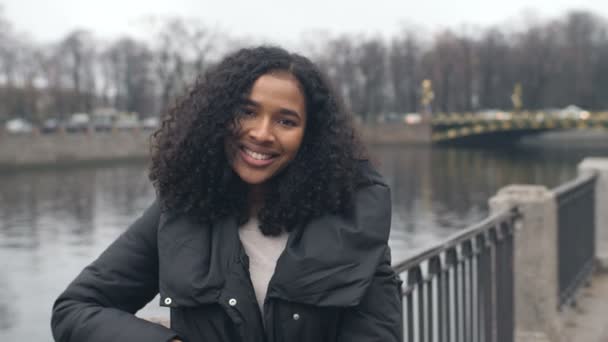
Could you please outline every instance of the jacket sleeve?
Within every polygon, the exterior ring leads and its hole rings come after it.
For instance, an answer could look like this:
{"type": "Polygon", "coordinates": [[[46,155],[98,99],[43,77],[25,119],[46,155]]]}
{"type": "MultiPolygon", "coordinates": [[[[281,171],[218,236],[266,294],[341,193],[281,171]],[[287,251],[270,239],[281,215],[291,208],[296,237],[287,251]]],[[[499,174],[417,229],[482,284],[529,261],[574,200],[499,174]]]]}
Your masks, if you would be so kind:
{"type": "Polygon", "coordinates": [[[109,341],[150,342],[165,342],[177,337],[176,333],[166,327],[137,318],[134,314],[154,298],[158,291],[158,261],[156,231],[160,216],[159,203],[155,203],[116,240],[90,265],[86,267],[58,298],[54,304],[51,322],[54,339],[58,342],[105,342],[109,341]]]}
{"type": "Polygon", "coordinates": [[[378,267],[370,285],[358,305],[350,308],[345,311],[339,335],[338,342],[403,342],[403,318],[401,288],[401,280],[394,272],[390,264],[390,257],[386,257],[378,267]]]}

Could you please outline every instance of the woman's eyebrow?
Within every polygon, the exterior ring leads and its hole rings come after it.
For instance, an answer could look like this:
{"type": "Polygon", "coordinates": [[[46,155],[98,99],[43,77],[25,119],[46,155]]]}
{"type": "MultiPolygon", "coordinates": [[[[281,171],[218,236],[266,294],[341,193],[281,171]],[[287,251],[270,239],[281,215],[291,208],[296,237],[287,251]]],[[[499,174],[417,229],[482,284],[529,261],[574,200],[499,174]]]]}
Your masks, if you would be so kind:
{"type": "Polygon", "coordinates": [[[301,116],[298,112],[290,109],[285,108],[281,108],[278,112],[284,115],[293,116],[297,118],[300,118],[301,116]]]}
{"type": "MultiPolygon", "coordinates": [[[[301,114],[298,111],[286,108],[280,108],[278,112],[283,115],[285,115],[292,116],[297,118],[301,118],[301,114]]],[[[249,98],[242,98],[241,101],[241,105],[244,106],[249,106],[260,107],[259,103],[249,98]]]]}
{"type": "Polygon", "coordinates": [[[252,106],[259,106],[259,103],[248,98],[242,98],[241,101],[241,105],[252,106]]]}

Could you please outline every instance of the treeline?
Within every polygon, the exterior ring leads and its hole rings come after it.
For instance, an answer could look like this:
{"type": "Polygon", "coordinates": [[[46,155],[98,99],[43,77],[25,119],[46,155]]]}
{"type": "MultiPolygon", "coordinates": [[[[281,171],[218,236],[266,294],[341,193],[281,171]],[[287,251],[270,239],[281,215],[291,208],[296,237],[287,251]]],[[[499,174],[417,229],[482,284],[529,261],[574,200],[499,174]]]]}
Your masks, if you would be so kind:
{"type": "MultiPolygon", "coordinates": [[[[494,27],[476,30],[446,30],[428,37],[418,31],[406,30],[389,38],[349,35],[334,37],[317,37],[313,43],[303,44],[300,50],[314,59],[329,75],[351,109],[365,121],[372,121],[378,114],[415,112],[420,110],[420,84],[425,78],[432,81],[435,96],[433,112],[469,111],[492,108],[510,109],[514,84],[520,83],[523,90],[523,106],[528,109],[563,107],[572,104],[591,110],[608,108],[608,23],[606,19],[585,11],[573,11],[559,18],[518,27],[494,27]]],[[[245,44],[226,35],[212,30],[198,22],[179,19],[168,19],[151,26],[149,42],[131,38],[103,41],[86,31],[74,31],[56,43],[47,44],[36,43],[25,35],[16,32],[9,21],[0,17],[0,120],[15,117],[23,117],[36,122],[48,117],[63,117],[76,112],[89,112],[100,107],[109,107],[150,116],[163,112],[179,95],[183,94],[196,77],[225,53],[245,44]]]]}
{"type": "Polygon", "coordinates": [[[171,104],[177,97],[184,94],[187,88],[208,65],[218,58],[218,54],[230,40],[217,34],[197,22],[178,19],[170,19],[150,24],[153,44],[126,37],[107,42],[97,38],[91,32],[79,30],[70,33],[58,42],[47,44],[36,44],[25,35],[16,33],[8,21],[0,19],[0,122],[3,118],[22,117],[38,123],[45,118],[66,118],[73,113],[85,112],[89,113],[98,108],[112,108],[120,111],[140,113],[143,117],[156,115],[171,104]]]}
{"type": "Polygon", "coordinates": [[[588,12],[573,11],[558,19],[519,27],[506,28],[494,27],[474,32],[461,33],[449,30],[435,35],[429,40],[410,30],[394,37],[387,42],[379,39],[356,39],[352,37],[343,37],[327,41],[319,59],[341,90],[354,112],[361,115],[392,112],[402,113],[420,110],[421,82],[425,79],[432,80],[435,96],[433,107],[434,112],[459,112],[493,108],[512,109],[511,97],[515,84],[521,83],[523,108],[534,109],[562,107],[572,104],[588,109],[608,109],[608,24],[605,19],[588,12]]]}

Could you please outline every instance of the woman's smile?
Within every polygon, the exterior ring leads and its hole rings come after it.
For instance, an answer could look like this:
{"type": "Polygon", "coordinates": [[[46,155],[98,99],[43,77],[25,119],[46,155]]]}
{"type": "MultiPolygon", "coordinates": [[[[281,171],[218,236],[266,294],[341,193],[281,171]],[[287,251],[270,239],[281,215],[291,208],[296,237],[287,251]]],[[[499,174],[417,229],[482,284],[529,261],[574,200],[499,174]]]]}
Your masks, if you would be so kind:
{"type": "Polygon", "coordinates": [[[273,154],[261,152],[257,152],[253,149],[251,149],[245,146],[241,146],[240,151],[241,156],[245,162],[249,164],[253,167],[264,167],[269,165],[277,159],[279,155],[277,154],[273,154]]]}

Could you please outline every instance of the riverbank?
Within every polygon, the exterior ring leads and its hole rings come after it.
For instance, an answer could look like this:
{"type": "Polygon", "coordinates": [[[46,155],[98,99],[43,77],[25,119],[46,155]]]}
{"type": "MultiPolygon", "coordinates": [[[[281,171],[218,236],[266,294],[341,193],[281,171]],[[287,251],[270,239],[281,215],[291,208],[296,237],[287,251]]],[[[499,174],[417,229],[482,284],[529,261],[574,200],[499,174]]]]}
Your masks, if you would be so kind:
{"type": "MultiPolygon", "coordinates": [[[[53,165],[91,164],[118,161],[144,161],[150,159],[149,143],[150,131],[116,131],[107,132],[68,134],[41,134],[13,135],[5,133],[0,133],[0,169],[44,166],[53,165]]],[[[426,125],[405,126],[401,123],[358,127],[364,142],[369,145],[426,146],[431,145],[430,136],[430,126],[426,125]]],[[[521,146],[567,148],[596,148],[603,149],[608,148],[608,133],[595,131],[574,131],[552,132],[526,138],[521,141],[521,146]]]]}
{"type": "MultiPolygon", "coordinates": [[[[149,144],[150,131],[115,131],[113,132],[67,133],[45,134],[14,134],[0,133],[0,168],[47,165],[100,162],[122,160],[145,160],[150,157],[149,144]]],[[[359,129],[362,139],[368,144],[387,144],[430,145],[430,126],[426,125],[406,126],[402,124],[383,124],[379,125],[360,127],[359,129]]]]}
{"type": "Polygon", "coordinates": [[[59,164],[90,163],[121,160],[145,160],[149,158],[149,138],[150,132],[132,131],[108,132],[73,134],[15,135],[4,134],[0,136],[0,167],[14,167],[59,164]]]}

